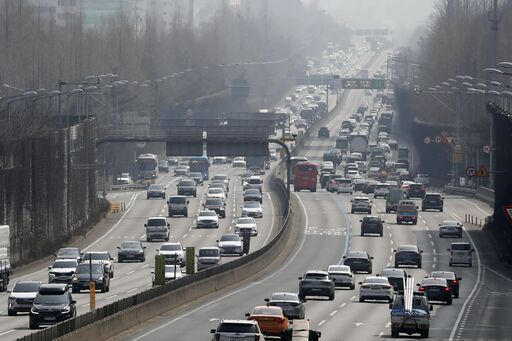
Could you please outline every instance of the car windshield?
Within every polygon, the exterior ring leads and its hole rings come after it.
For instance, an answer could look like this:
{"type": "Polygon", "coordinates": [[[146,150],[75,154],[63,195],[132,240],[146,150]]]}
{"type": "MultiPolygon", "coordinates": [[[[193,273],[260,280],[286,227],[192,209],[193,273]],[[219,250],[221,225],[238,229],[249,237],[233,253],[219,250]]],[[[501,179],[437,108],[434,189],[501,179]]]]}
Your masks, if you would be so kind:
{"type": "Polygon", "coordinates": [[[240,333],[259,334],[259,329],[257,324],[241,323],[221,323],[217,329],[217,332],[222,333],[240,333]]]}
{"type": "Polygon", "coordinates": [[[326,279],[329,277],[326,274],[322,273],[307,273],[304,275],[304,279],[312,279],[319,280],[326,279]]]}
{"type": "Polygon", "coordinates": [[[69,300],[69,295],[59,292],[54,294],[47,293],[49,294],[44,294],[38,293],[34,300],[34,304],[56,305],[65,305],[70,303],[69,300]]]}
{"type": "Polygon", "coordinates": [[[181,272],[181,268],[180,265],[165,265],[165,272],[170,273],[172,273],[176,271],[176,273],[181,272]]]}
{"type": "Polygon", "coordinates": [[[219,255],[219,250],[215,249],[200,249],[199,252],[199,257],[218,257],[219,255]]]}
{"type": "Polygon", "coordinates": [[[217,213],[213,211],[203,211],[199,213],[199,216],[217,216],[217,213]]]}
{"type": "Polygon", "coordinates": [[[252,218],[240,218],[237,220],[237,224],[255,224],[255,220],[252,218]]]}
{"type": "Polygon", "coordinates": [[[422,286],[437,285],[446,285],[446,279],[442,278],[426,278],[428,279],[424,279],[421,284],[422,286]]]}
{"type": "Polygon", "coordinates": [[[332,265],[334,266],[329,266],[328,271],[331,272],[348,272],[350,271],[350,267],[341,265],[332,265]]]}
{"type": "Polygon", "coordinates": [[[363,252],[352,251],[354,252],[348,252],[347,258],[368,258],[367,254],[363,252]]]}
{"type": "Polygon", "coordinates": [[[260,204],[257,202],[246,202],[244,205],[245,208],[260,208],[260,204]]]}
{"type": "Polygon", "coordinates": [[[412,190],[421,190],[423,189],[423,185],[421,184],[412,184],[408,187],[412,190]]]}
{"type": "Polygon", "coordinates": [[[190,172],[190,177],[195,178],[201,178],[203,177],[202,173],[198,172],[192,172],[191,174],[190,172]]]}
{"type": "Polygon", "coordinates": [[[367,202],[370,200],[367,198],[354,198],[354,200],[352,201],[357,202],[367,202]]]}
{"type": "Polygon", "coordinates": [[[234,234],[228,234],[230,235],[225,235],[221,236],[220,241],[240,241],[240,237],[238,235],[234,234]]]}
{"type": "Polygon", "coordinates": [[[205,201],[205,205],[209,205],[216,206],[222,205],[222,199],[208,199],[205,201]]]}
{"type": "Polygon", "coordinates": [[[138,242],[123,242],[120,247],[122,248],[120,249],[140,249],[142,248],[140,243],[138,242]]]}
{"type": "Polygon", "coordinates": [[[444,226],[457,226],[460,224],[456,221],[443,221],[442,224],[444,226]]]}
{"type": "Polygon", "coordinates": [[[161,251],[182,251],[182,246],[179,244],[163,244],[160,248],[161,251]]]}
{"type": "Polygon", "coordinates": [[[271,297],[271,301],[290,301],[299,302],[299,299],[297,294],[291,293],[273,293],[271,297]]]}
{"type": "Polygon", "coordinates": [[[152,185],[149,185],[148,190],[163,190],[163,186],[154,184],[150,184],[152,185]]]}
{"type": "Polygon", "coordinates": [[[63,258],[70,257],[68,258],[73,258],[79,256],[79,252],[78,249],[75,249],[68,248],[64,249],[60,249],[58,253],[58,257],[63,258]]]}
{"type": "Polygon", "coordinates": [[[456,250],[469,251],[470,249],[470,245],[465,243],[458,243],[460,244],[453,243],[451,247],[452,250],[456,250]]]}
{"type": "Polygon", "coordinates": [[[38,282],[17,282],[14,287],[12,291],[15,292],[38,292],[40,285],[40,283],[38,282]]]}
{"type": "Polygon", "coordinates": [[[96,253],[88,253],[84,255],[84,260],[106,260],[108,261],[109,259],[109,255],[108,253],[98,252],[96,253]]]}
{"type": "Polygon", "coordinates": [[[95,274],[99,274],[103,273],[103,265],[101,264],[95,264],[81,263],[76,269],[75,273],[78,274],[88,274],[90,273],[95,274]]]}
{"type": "Polygon", "coordinates": [[[412,245],[402,245],[398,247],[397,251],[410,251],[417,252],[418,250],[418,248],[416,246],[412,245]]]}
{"type": "Polygon", "coordinates": [[[186,202],[186,198],[184,197],[170,197],[169,202],[169,203],[178,204],[185,204],[186,202]]]}
{"type": "Polygon", "coordinates": [[[208,191],[209,194],[222,194],[225,192],[220,188],[210,188],[208,191]]]}
{"type": "Polygon", "coordinates": [[[212,180],[220,180],[224,181],[228,180],[228,179],[227,175],[217,175],[213,177],[212,180]]]}
{"type": "Polygon", "coordinates": [[[405,274],[403,270],[395,269],[383,269],[381,273],[381,276],[388,277],[405,277],[405,274]]]}
{"type": "Polygon", "coordinates": [[[255,307],[252,312],[252,315],[264,315],[281,316],[282,314],[282,309],[277,307],[255,307]]]}
{"type": "Polygon", "coordinates": [[[158,218],[154,219],[148,219],[147,224],[147,226],[166,226],[167,223],[166,222],[165,218],[158,218]]]}
{"type": "Polygon", "coordinates": [[[56,269],[59,268],[74,268],[79,264],[75,261],[57,261],[53,264],[52,268],[56,269]]]}

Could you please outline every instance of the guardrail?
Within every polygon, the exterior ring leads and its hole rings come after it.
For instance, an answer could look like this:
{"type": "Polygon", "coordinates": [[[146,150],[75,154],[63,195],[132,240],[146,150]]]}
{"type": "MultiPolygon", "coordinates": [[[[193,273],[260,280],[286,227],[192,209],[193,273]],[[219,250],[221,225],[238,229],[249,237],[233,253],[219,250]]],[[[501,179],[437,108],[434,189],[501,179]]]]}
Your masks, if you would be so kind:
{"type": "Polygon", "coordinates": [[[138,190],[146,190],[147,188],[147,184],[138,184],[134,183],[136,184],[117,185],[113,185],[105,184],[104,186],[104,190],[107,191],[119,191],[138,190]]]}
{"type": "Polygon", "coordinates": [[[444,187],[444,192],[448,194],[464,195],[465,196],[474,197],[490,205],[494,205],[494,190],[487,188],[483,187],[479,187],[475,189],[460,187],[448,186],[448,185],[444,187]]]}
{"type": "Polygon", "coordinates": [[[92,339],[104,339],[114,336],[135,325],[177,307],[231,285],[238,283],[263,270],[284,254],[291,234],[290,213],[291,209],[287,197],[286,184],[273,176],[269,179],[270,185],[279,196],[279,206],[275,212],[283,212],[284,220],[277,234],[269,243],[258,250],[245,256],[227,263],[201,271],[189,276],[149,289],[98,308],[94,310],[28,335],[17,340],[23,341],[58,340],[88,341],[92,339]]]}

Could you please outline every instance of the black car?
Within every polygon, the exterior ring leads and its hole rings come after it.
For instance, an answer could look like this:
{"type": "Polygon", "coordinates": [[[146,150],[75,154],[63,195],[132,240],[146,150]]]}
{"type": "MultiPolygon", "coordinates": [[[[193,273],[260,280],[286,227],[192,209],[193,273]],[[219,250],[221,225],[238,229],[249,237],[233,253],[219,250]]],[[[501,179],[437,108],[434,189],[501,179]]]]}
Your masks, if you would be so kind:
{"type": "Polygon", "coordinates": [[[425,293],[429,301],[439,301],[444,302],[448,305],[452,305],[452,291],[447,282],[446,278],[436,278],[426,277],[422,282],[417,284],[419,287],[419,291],[425,293]]]}
{"type": "Polygon", "coordinates": [[[43,324],[47,325],[54,324],[72,318],[76,316],[76,301],[74,301],[70,292],[68,284],[43,284],[39,287],[39,291],[35,298],[29,314],[29,329],[36,329],[43,324]]]}
{"type": "Polygon", "coordinates": [[[439,226],[439,237],[442,238],[448,236],[462,238],[463,230],[463,225],[456,221],[443,221],[439,226]]]}
{"type": "Polygon", "coordinates": [[[58,259],[75,259],[80,263],[82,260],[83,254],[80,250],[79,248],[72,247],[69,247],[65,248],[60,248],[58,252],[53,255],[58,259]]]}
{"type": "Polygon", "coordinates": [[[204,209],[212,210],[216,212],[220,217],[225,218],[226,216],[225,208],[225,204],[223,200],[219,198],[207,198],[204,203],[203,205],[204,209]]]}
{"type": "Polygon", "coordinates": [[[110,275],[108,267],[106,264],[96,263],[89,264],[88,262],[84,262],[79,265],[76,270],[72,279],[72,293],[78,293],[82,290],[89,290],[89,284],[91,276],[93,281],[95,282],[95,290],[101,290],[101,292],[108,292],[110,288],[110,275]]]}
{"type": "Polygon", "coordinates": [[[177,166],[179,163],[178,159],[175,157],[168,157],[167,160],[169,166],[177,166]]]}
{"type": "Polygon", "coordinates": [[[393,287],[396,292],[403,292],[404,288],[405,280],[407,278],[407,274],[404,269],[390,268],[385,268],[381,271],[380,276],[387,277],[389,282],[393,287]]]}
{"type": "Polygon", "coordinates": [[[372,257],[365,251],[351,251],[345,256],[343,256],[343,264],[350,266],[350,268],[354,273],[359,272],[366,272],[370,274],[372,273],[372,261],[373,257],[372,257]]]}
{"type": "Polygon", "coordinates": [[[426,193],[425,196],[422,201],[422,211],[426,211],[428,209],[439,210],[437,211],[443,212],[444,198],[438,193],[426,193]]]}
{"type": "Polygon", "coordinates": [[[191,172],[189,177],[195,181],[196,185],[203,185],[203,174],[200,172],[191,172]]]}
{"type": "Polygon", "coordinates": [[[117,247],[119,251],[118,252],[118,262],[121,263],[127,260],[137,260],[143,262],[145,261],[145,252],[146,246],[143,246],[140,241],[123,241],[121,245],[117,247]]]}
{"type": "Polygon", "coordinates": [[[244,192],[243,196],[244,202],[247,201],[257,201],[261,203],[262,203],[262,196],[261,192],[257,189],[246,189],[244,192]]]}
{"type": "Polygon", "coordinates": [[[419,183],[413,183],[415,184],[410,184],[407,193],[407,199],[415,198],[424,199],[426,192],[425,194],[425,189],[423,184],[419,183]]]}
{"type": "Polygon", "coordinates": [[[154,198],[160,198],[165,199],[165,194],[166,196],[165,190],[166,190],[164,186],[157,184],[150,184],[147,189],[147,199],[154,198]]]}
{"type": "Polygon", "coordinates": [[[300,300],[303,301],[306,299],[306,296],[327,296],[330,300],[334,300],[335,296],[335,289],[334,282],[330,276],[326,271],[316,270],[306,271],[303,276],[298,278],[300,282],[299,285],[299,291],[298,295],[300,300]]]}
{"type": "Polygon", "coordinates": [[[423,250],[421,250],[415,245],[400,245],[395,251],[394,249],[395,255],[395,268],[397,268],[401,265],[412,266],[417,266],[417,268],[422,268],[422,256],[423,250]]]}
{"type": "Polygon", "coordinates": [[[321,188],[325,188],[328,182],[336,176],[340,176],[339,175],[325,172],[326,173],[321,173],[320,178],[320,182],[321,188]]]}
{"type": "Polygon", "coordinates": [[[333,150],[332,150],[323,154],[323,161],[332,161],[335,166],[339,165],[342,161],[342,155],[341,150],[337,149],[333,150]]]}
{"type": "Polygon", "coordinates": [[[268,306],[277,306],[283,308],[283,314],[289,319],[305,319],[305,307],[303,303],[299,298],[299,297],[296,293],[276,292],[271,295],[270,299],[264,299],[268,306]]]}
{"type": "Polygon", "coordinates": [[[328,128],[326,127],[320,127],[319,131],[318,132],[318,137],[321,138],[329,138],[330,134],[328,128]]]}
{"type": "Polygon", "coordinates": [[[448,285],[450,288],[452,292],[452,294],[454,298],[459,298],[459,287],[460,283],[459,282],[463,279],[459,277],[457,277],[455,273],[451,271],[432,271],[430,277],[435,278],[443,278],[447,280],[448,285]]]}
{"type": "Polygon", "coordinates": [[[186,179],[180,181],[177,186],[177,194],[180,195],[187,195],[195,197],[197,196],[197,192],[196,185],[195,181],[191,179],[186,179]]]}
{"type": "Polygon", "coordinates": [[[378,216],[373,215],[369,215],[364,217],[361,221],[360,219],[361,225],[361,236],[364,236],[366,234],[377,234],[381,236],[382,238],[383,234],[383,223],[380,217],[378,216]]]}

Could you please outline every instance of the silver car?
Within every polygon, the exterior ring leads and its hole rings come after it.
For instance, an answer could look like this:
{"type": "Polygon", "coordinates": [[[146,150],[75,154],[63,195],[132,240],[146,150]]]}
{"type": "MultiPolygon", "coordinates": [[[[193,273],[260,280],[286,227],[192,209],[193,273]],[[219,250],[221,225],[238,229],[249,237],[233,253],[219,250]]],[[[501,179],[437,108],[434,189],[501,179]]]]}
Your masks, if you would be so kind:
{"type": "Polygon", "coordinates": [[[48,275],[48,283],[65,283],[70,284],[74,273],[79,263],[76,259],[56,259],[53,265],[48,267],[49,272],[48,275]]]}
{"type": "Polygon", "coordinates": [[[29,312],[31,308],[34,299],[38,293],[40,285],[44,283],[38,281],[18,281],[14,286],[12,290],[8,290],[9,295],[7,305],[8,312],[8,316],[15,316],[19,312],[29,312]]]}
{"type": "Polygon", "coordinates": [[[245,202],[242,208],[242,215],[245,216],[259,218],[263,217],[262,205],[259,202],[255,201],[249,201],[245,202]]]}
{"type": "Polygon", "coordinates": [[[450,253],[449,266],[453,266],[455,264],[466,265],[472,268],[472,255],[474,251],[469,242],[453,242],[448,250],[450,253]]]}
{"type": "Polygon", "coordinates": [[[355,289],[355,277],[350,268],[350,266],[344,265],[330,265],[327,271],[333,280],[336,287],[347,287],[351,290],[355,289]]]}
{"type": "Polygon", "coordinates": [[[219,247],[203,247],[199,249],[197,260],[197,272],[213,266],[220,264],[221,260],[221,253],[219,247]]]}
{"type": "Polygon", "coordinates": [[[252,236],[257,236],[258,234],[257,223],[255,219],[251,217],[241,217],[239,218],[238,218],[235,224],[235,233],[240,234],[247,233],[251,233],[252,236]]]}
{"type": "Polygon", "coordinates": [[[391,303],[393,300],[394,291],[392,286],[386,277],[378,276],[369,276],[364,279],[364,281],[358,283],[362,286],[360,288],[359,301],[363,302],[368,299],[377,300],[386,300],[391,303]]]}
{"type": "Polygon", "coordinates": [[[366,197],[355,197],[355,198],[351,200],[352,205],[351,209],[351,213],[361,212],[369,214],[371,214],[372,208],[372,202],[366,197]]]}

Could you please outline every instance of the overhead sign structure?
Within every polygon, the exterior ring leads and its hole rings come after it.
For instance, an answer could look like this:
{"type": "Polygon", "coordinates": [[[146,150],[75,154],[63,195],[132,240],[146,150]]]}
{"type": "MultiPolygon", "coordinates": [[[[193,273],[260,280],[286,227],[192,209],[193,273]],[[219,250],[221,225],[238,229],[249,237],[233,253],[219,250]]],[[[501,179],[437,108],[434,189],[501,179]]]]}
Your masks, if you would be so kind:
{"type": "Polygon", "coordinates": [[[490,153],[492,149],[490,145],[485,145],[483,148],[483,152],[487,154],[489,154],[490,153]]]}
{"type": "Polygon", "coordinates": [[[385,79],[373,78],[343,78],[342,81],[342,88],[345,89],[383,89],[387,88],[385,79]]]}
{"type": "Polygon", "coordinates": [[[474,167],[467,167],[465,171],[466,176],[471,177],[475,176],[476,174],[476,168],[474,167]]]}

